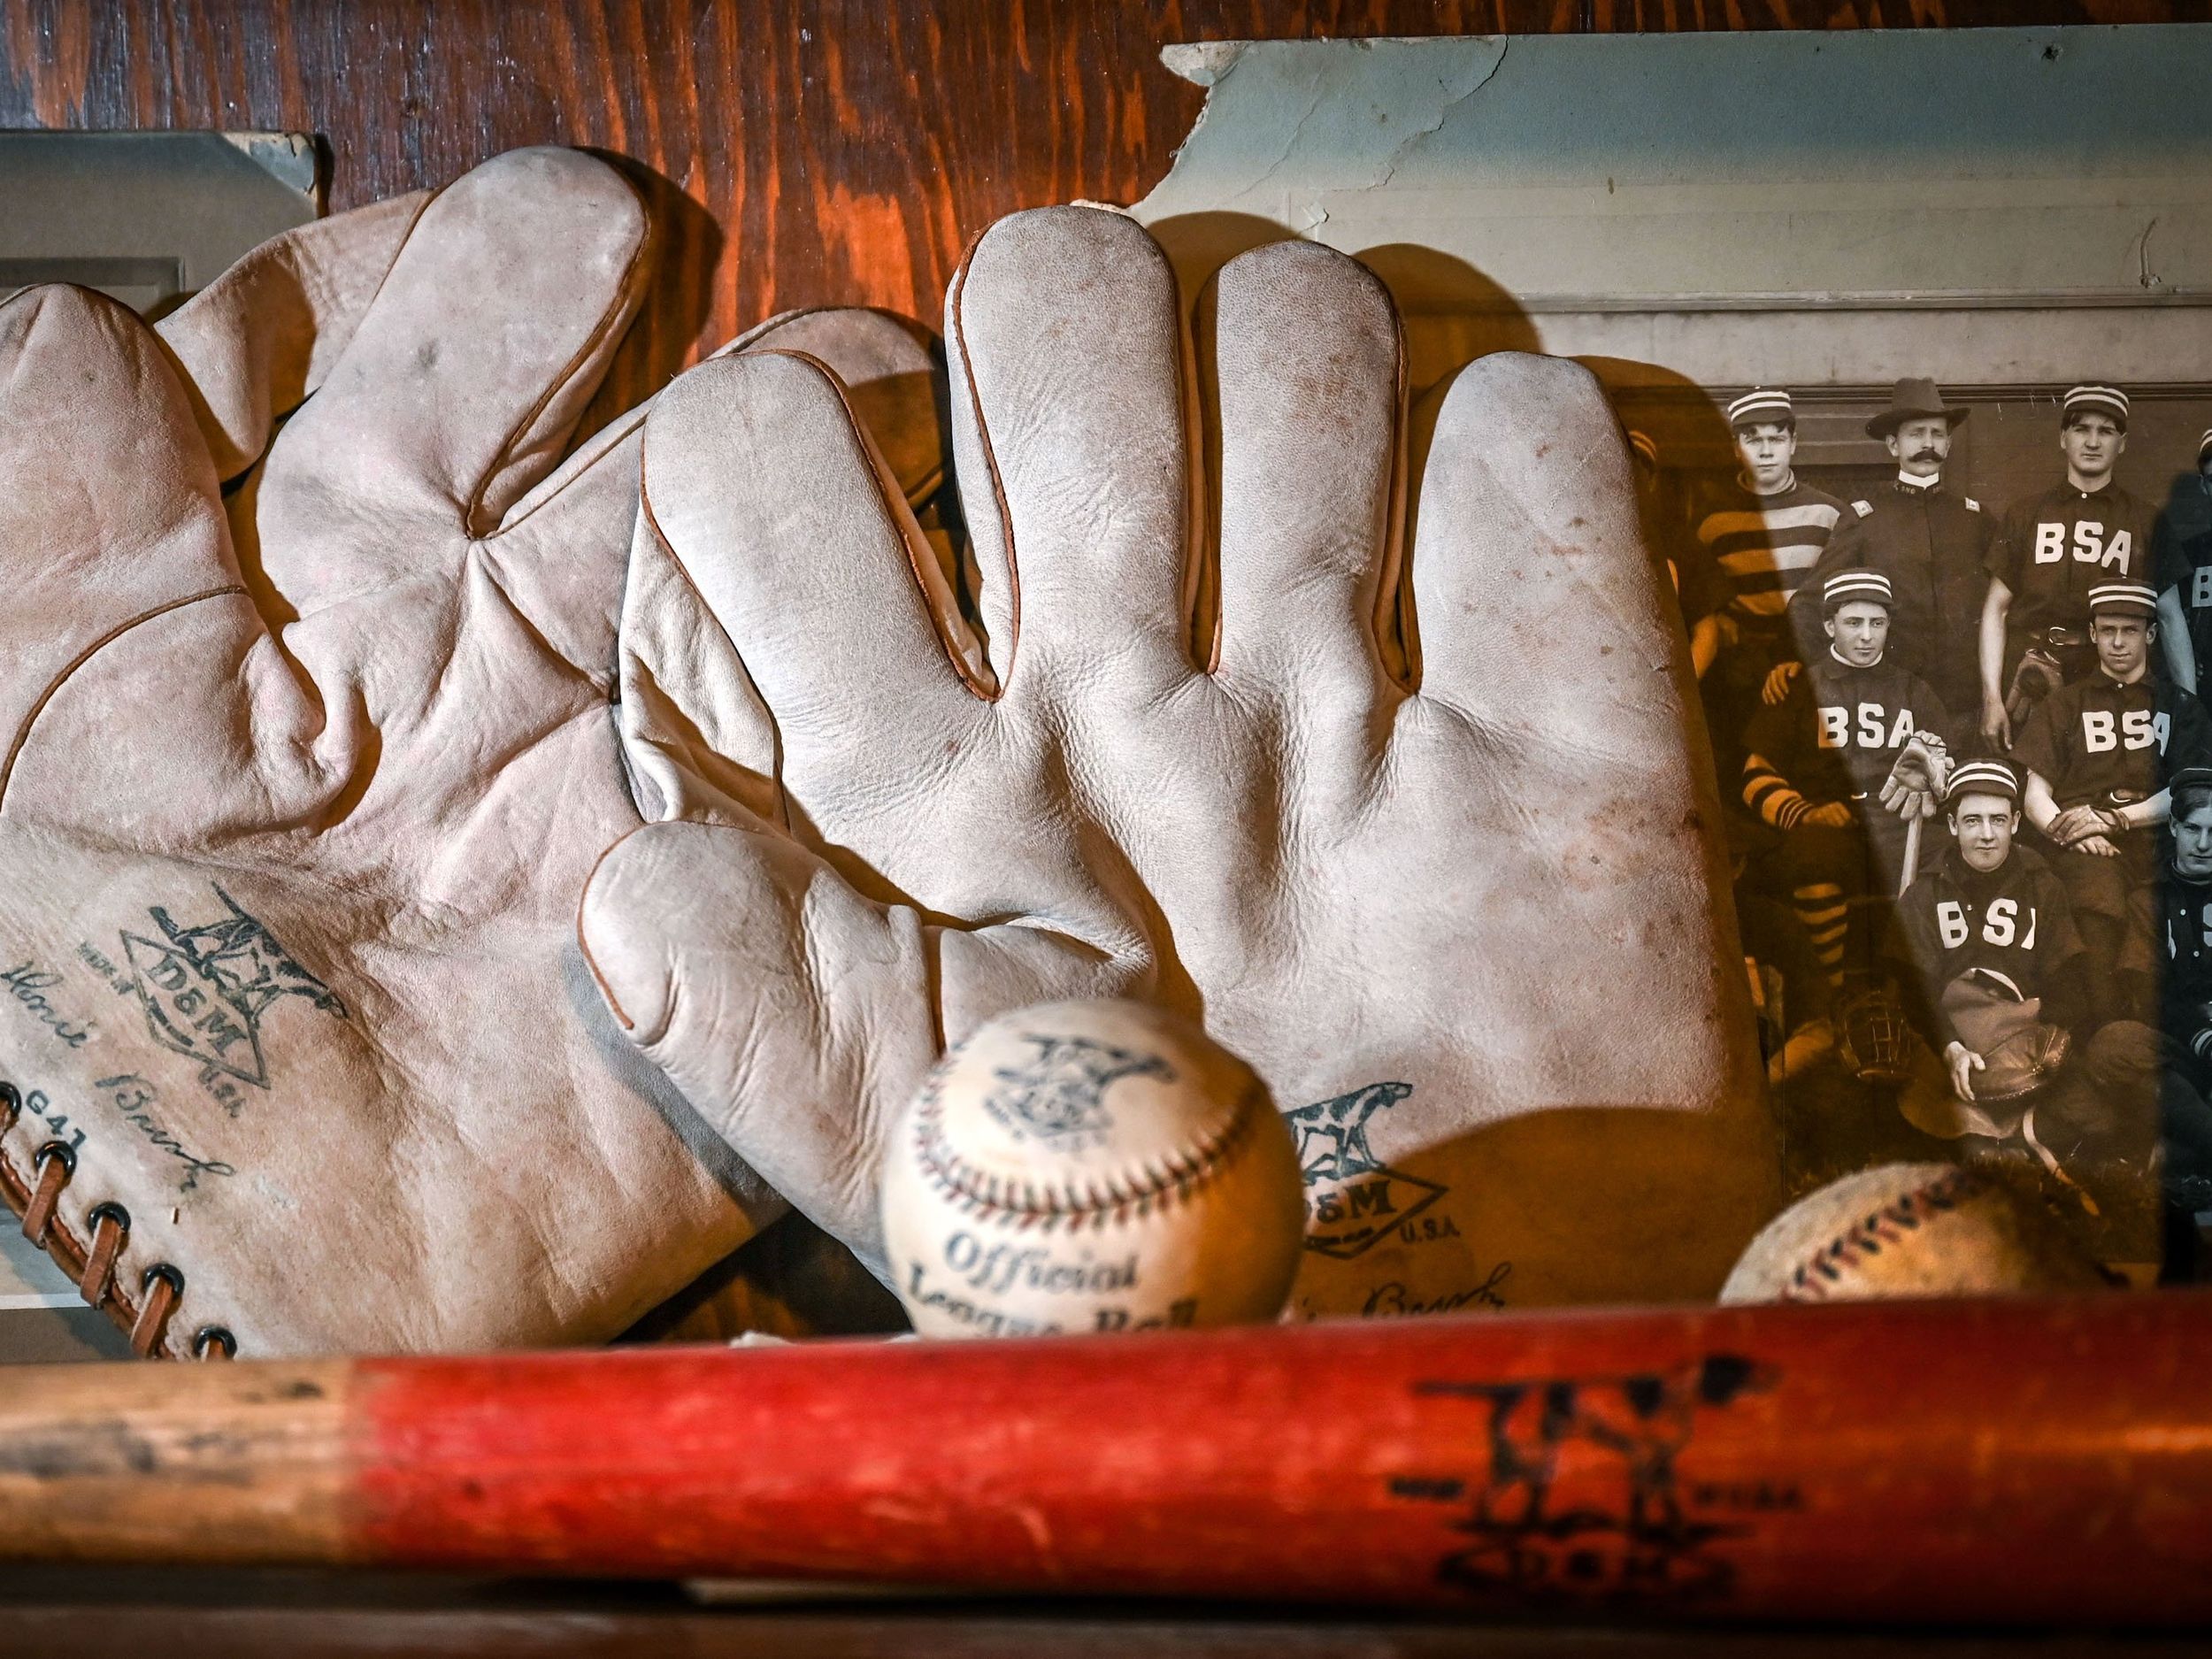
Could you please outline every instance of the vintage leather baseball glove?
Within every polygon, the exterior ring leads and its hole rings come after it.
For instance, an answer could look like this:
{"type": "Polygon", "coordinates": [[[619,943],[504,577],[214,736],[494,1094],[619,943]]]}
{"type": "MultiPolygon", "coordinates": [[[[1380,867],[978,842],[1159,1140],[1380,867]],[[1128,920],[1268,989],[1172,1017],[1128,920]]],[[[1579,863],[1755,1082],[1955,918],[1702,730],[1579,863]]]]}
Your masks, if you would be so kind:
{"type": "Polygon", "coordinates": [[[1938,811],[1948,771],[1947,749],[1942,739],[1932,732],[1917,731],[1905,741],[1878,794],[1881,806],[1906,819],[1933,818],[1938,811]]]}
{"type": "Polygon", "coordinates": [[[1973,1087],[1977,1100],[1990,1102],[2011,1101],[2035,1092],[2052,1080],[2066,1059],[2070,1047],[2070,1034],[2062,1027],[2039,1021],[2020,1027],[1980,1053],[1985,1066],[1974,1074],[1973,1087]]]}
{"type": "Polygon", "coordinates": [[[980,587],[955,592],[832,380],[803,359],[764,354],[704,366],[673,387],[647,423],[644,515],[624,617],[625,733],[650,826],[614,846],[587,889],[581,933],[597,978],[624,1027],[779,1191],[880,1265],[876,1194],[887,1125],[945,1045],[1004,1008],[1070,994],[1138,994],[1183,1010],[1257,1066],[1298,1133],[1310,1211],[1300,1310],[1374,1314],[1712,1294],[1775,1200],[1776,1166],[1683,641],[1640,534],[1620,429],[1594,379],[1570,363],[1508,354],[1460,373],[1408,470],[1400,331],[1389,296],[1358,264],[1302,242],[1259,249],[1222,271],[1187,359],[1174,280],[1158,247],[1125,215],[1071,207],[1007,219],[975,246],[948,299],[957,474],[980,587]]]}
{"type": "Polygon", "coordinates": [[[31,289],[0,314],[0,1187],[38,1239],[150,1352],[424,1349],[603,1338],[621,1329],[782,1208],[614,1032],[574,947],[575,898],[603,848],[637,825],[609,709],[623,566],[637,515],[637,421],[616,426],[563,465],[567,439],[637,306],[651,244],[639,198],[613,170],[576,152],[534,150],[495,160],[433,198],[411,197],[271,243],[154,334],[122,308],[79,289],[31,289]]]}

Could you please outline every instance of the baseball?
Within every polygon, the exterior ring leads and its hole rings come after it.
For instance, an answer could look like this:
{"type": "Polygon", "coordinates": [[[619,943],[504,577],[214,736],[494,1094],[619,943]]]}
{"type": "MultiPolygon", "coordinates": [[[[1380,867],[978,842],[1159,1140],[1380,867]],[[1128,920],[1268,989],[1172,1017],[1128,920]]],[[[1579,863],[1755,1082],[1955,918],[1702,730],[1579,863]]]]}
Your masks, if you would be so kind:
{"type": "Polygon", "coordinates": [[[1133,1002],[1077,1001],[1034,1006],[990,1020],[947,1053],[908,1109],[894,1137],[883,1181],[883,1226],[895,1285],[918,1333],[929,1336],[987,1336],[1111,1332],[1273,1320],[1283,1307],[1300,1259],[1305,1204],[1294,1143],[1264,1086],[1250,1068],[1179,1018],[1133,1002]]]}
{"type": "Polygon", "coordinates": [[[2109,1283],[2054,1220],[1993,1177],[1970,1168],[1943,1164],[1898,1164],[1861,1171],[1814,1192],[1786,1210],[1755,1236],[1722,1287],[1722,1303],[1835,1301],[2097,1289],[2109,1283]]]}

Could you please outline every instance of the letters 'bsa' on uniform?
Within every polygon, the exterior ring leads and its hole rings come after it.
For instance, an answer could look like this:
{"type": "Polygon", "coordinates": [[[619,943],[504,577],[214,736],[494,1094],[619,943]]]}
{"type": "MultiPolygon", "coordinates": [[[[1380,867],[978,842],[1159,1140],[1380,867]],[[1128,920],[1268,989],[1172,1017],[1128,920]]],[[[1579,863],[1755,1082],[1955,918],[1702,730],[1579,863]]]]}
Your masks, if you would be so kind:
{"type": "MultiPolygon", "coordinates": [[[[1942,734],[1948,719],[1945,705],[1922,678],[1887,659],[1863,668],[1844,664],[1830,650],[1809,663],[1805,672],[1793,679],[1782,702],[1757,712],[1747,734],[1747,748],[1769,762],[1807,803],[1843,800],[1861,802],[1880,790],[1905,743],[1917,730],[1942,734]]],[[[1791,828],[1804,809],[1776,817],[1747,791],[1747,802],[1780,828],[1791,828]]]]}
{"type": "Polygon", "coordinates": [[[1974,501],[1938,482],[1919,486],[1892,480],[1847,504],[1812,575],[1791,602],[1793,629],[1802,640],[1820,637],[1819,595],[1824,580],[1844,569],[1861,565],[1887,576],[1893,595],[1886,657],[1926,680],[1949,710],[1978,707],[1980,694],[1975,641],[1988,580],[1987,562],[1995,531],[1991,517],[1974,501]]]}
{"type": "Polygon", "coordinates": [[[2008,614],[2008,661],[2016,660],[2027,638],[2050,627],[2088,628],[2090,588],[2124,579],[2147,580],[2156,513],[2149,504],[2114,483],[2086,494],[2064,481],[2037,496],[2016,504],[2006,512],[1988,553],[1988,573],[2004,582],[2013,596],[2008,614]]]}
{"type": "Polygon", "coordinates": [[[1924,984],[1942,1041],[1932,1044],[1938,1050],[1957,1036],[1940,1010],[1942,987],[1978,968],[2001,974],[2026,998],[2049,998],[2059,991],[2070,1002],[2084,947],[2066,892],[2042,856],[2016,841],[2000,868],[1988,873],[1971,869],[1955,846],[1948,849],[1934,868],[1916,880],[1898,902],[1885,958],[1924,984]]]}
{"type": "Polygon", "coordinates": [[[2172,771],[2212,761],[2212,719],[2197,696],[2151,674],[2124,685],[2101,672],[2058,690],[2037,706],[2014,748],[2015,758],[2043,779],[2061,809],[2084,804],[2122,805],[2147,799],[2163,789],[2172,771]]]}
{"type": "Polygon", "coordinates": [[[2197,665],[2200,687],[2204,686],[2206,664],[2212,660],[2212,531],[2162,547],[2158,570],[2152,581],[2162,594],[2170,590],[2177,594],[2187,623],[2193,657],[2197,665]]]}

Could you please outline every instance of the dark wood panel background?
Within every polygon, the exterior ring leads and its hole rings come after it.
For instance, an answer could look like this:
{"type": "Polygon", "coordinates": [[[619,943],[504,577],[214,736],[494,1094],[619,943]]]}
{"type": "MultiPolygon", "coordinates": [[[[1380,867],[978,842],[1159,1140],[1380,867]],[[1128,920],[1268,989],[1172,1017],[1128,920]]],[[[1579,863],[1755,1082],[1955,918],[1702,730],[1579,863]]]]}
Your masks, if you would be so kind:
{"type": "Polygon", "coordinates": [[[1203,96],[1159,65],[1159,46],[1175,40],[1545,31],[2197,20],[2212,15],[2209,0],[0,0],[0,127],[279,128],[325,133],[334,153],[334,207],[443,181],[501,149],[537,142],[580,143],[633,156],[647,169],[672,234],[663,291],[611,396],[626,401],[697,351],[775,310],[800,303],[870,303],[932,318],[965,242],[1002,212],[1075,197],[1133,201],[1165,171],[1203,96]]]}

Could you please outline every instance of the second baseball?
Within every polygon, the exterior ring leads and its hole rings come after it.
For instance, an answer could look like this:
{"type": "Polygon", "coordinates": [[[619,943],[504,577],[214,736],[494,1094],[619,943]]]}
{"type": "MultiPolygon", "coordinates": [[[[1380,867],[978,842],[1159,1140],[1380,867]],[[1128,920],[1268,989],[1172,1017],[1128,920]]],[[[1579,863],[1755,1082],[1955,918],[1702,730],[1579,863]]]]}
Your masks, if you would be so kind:
{"type": "Polygon", "coordinates": [[[1299,1263],[1305,1210],[1291,1135],[1255,1072],[1188,1023],[1143,1003],[1093,1000],[1039,1005],[990,1020],[951,1049],[933,1072],[895,1132],[882,1184],[885,1238],[895,1284],[918,1333],[932,1336],[989,1336],[1110,1332],[1272,1320],[1280,1312],[1299,1263]]]}

